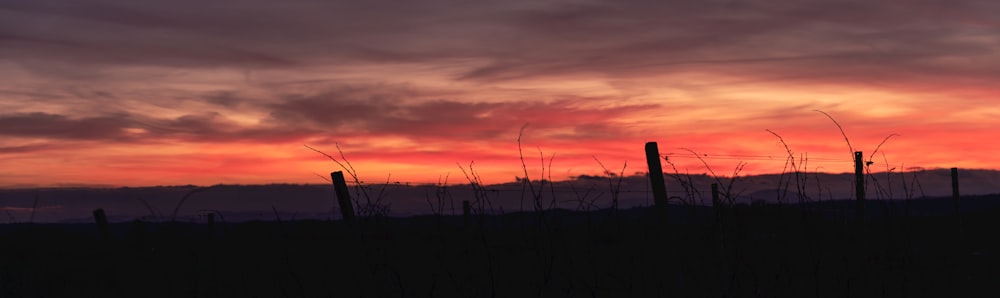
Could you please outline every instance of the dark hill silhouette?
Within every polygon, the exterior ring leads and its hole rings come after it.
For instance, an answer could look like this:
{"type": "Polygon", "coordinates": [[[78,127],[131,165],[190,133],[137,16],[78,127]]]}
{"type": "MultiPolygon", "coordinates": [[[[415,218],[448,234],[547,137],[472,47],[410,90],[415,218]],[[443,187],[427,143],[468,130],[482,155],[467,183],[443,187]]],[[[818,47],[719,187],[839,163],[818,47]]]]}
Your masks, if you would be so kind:
{"type": "MultiPolygon", "coordinates": [[[[199,187],[188,185],[153,187],[8,189],[0,190],[0,223],[25,222],[90,222],[92,209],[105,208],[111,222],[129,221],[135,219],[154,221],[168,220],[181,198],[199,187]]],[[[180,220],[197,221],[209,212],[219,213],[226,221],[275,220],[275,210],[281,219],[336,219],[339,215],[332,185],[323,184],[307,185],[271,184],[267,185],[219,185],[194,194],[182,204],[178,212],[180,220]]],[[[950,172],[946,169],[891,174],[877,173],[872,175],[883,189],[881,194],[876,192],[875,182],[870,182],[868,199],[872,201],[883,199],[900,200],[950,196],[950,172]]],[[[542,194],[546,207],[550,207],[554,195],[556,207],[568,210],[590,210],[610,207],[612,195],[612,183],[618,184],[616,176],[613,182],[602,176],[580,176],[575,179],[547,184],[542,194]]],[[[789,175],[772,174],[742,177],[734,183],[731,192],[735,203],[748,204],[755,200],[770,203],[798,203],[799,197],[794,181],[789,185],[789,175]]],[[[389,184],[368,186],[377,192],[384,188],[385,199],[391,204],[390,216],[401,217],[432,213],[430,204],[437,204],[434,185],[389,184]]],[[[852,174],[809,173],[803,189],[804,198],[809,202],[852,199],[852,174]]],[[[669,174],[665,177],[671,204],[711,205],[709,185],[717,181],[708,175],[675,176],[669,174]]],[[[485,186],[495,213],[532,210],[530,194],[522,194],[522,182],[508,182],[485,186]]],[[[1000,193],[1000,172],[991,170],[961,170],[961,194],[967,196],[1000,193]]],[[[653,205],[646,175],[622,177],[619,195],[619,207],[626,209],[653,205]]],[[[461,200],[473,200],[474,194],[470,185],[448,185],[442,210],[444,214],[461,214],[461,200]]],[[[722,178],[723,190],[730,181],[722,178]]]]}

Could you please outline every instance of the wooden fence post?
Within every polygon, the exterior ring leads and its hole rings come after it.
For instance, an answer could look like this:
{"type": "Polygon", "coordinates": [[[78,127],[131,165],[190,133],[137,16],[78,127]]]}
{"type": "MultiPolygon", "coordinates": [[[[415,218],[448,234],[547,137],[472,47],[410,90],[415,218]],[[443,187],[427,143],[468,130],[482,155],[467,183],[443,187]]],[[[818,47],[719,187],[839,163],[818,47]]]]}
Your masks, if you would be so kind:
{"type": "Polygon", "coordinates": [[[668,202],[664,179],[657,142],[647,142],[645,145],[645,150],[648,169],[648,173],[654,198],[654,203],[657,210],[660,210],[661,216],[665,216],[668,202]]]}
{"type": "Polygon", "coordinates": [[[348,188],[342,171],[331,172],[332,182],[334,186],[339,206],[340,207],[343,219],[348,222],[352,222],[355,216],[350,196],[350,193],[348,188]]]}
{"type": "Polygon", "coordinates": [[[956,217],[960,217],[960,197],[958,175],[958,168],[951,168],[951,180],[952,194],[954,211],[956,217]]]}
{"type": "Polygon", "coordinates": [[[109,227],[106,215],[104,210],[100,208],[93,211],[93,215],[97,226],[100,238],[103,241],[109,241],[110,237],[109,227]]]}
{"type": "Polygon", "coordinates": [[[863,155],[862,151],[857,151],[854,153],[855,171],[855,184],[857,208],[857,214],[860,221],[865,221],[865,187],[864,166],[863,155]]]}

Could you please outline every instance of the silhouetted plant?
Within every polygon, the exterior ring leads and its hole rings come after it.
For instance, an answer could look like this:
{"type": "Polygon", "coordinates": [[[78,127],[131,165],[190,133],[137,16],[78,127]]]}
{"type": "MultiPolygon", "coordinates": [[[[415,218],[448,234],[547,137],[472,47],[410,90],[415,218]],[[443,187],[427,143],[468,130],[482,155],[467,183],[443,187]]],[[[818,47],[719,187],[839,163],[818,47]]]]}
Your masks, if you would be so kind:
{"type": "Polygon", "coordinates": [[[448,191],[448,174],[443,179],[439,176],[438,182],[434,184],[434,200],[432,201],[430,194],[425,192],[425,199],[428,204],[432,214],[436,216],[440,216],[444,214],[446,198],[451,204],[450,208],[453,216],[455,213],[455,209],[452,196],[448,191]]]}
{"type": "Polygon", "coordinates": [[[372,193],[376,191],[371,186],[366,184],[360,179],[357,171],[346,157],[342,149],[339,144],[335,144],[341,160],[339,160],[331,155],[312,147],[305,145],[305,147],[322,155],[333,161],[345,172],[350,176],[354,183],[355,189],[355,195],[352,199],[360,217],[369,217],[376,216],[380,217],[389,215],[391,203],[385,200],[385,189],[390,186],[391,174],[387,176],[387,180],[378,191],[377,195],[372,193]]]}
{"type": "Polygon", "coordinates": [[[794,179],[796,194],[800,208],[809,199],[805,191],[808,175],[803,174],[801,168],[807,168],[807,163],[808,159],[804,155],[799,158],[798,163],[796,163],[796,158],[793,152],[785,141],[782,136],[767,128],[766,131],[777,137],[779,141],[783,146],[786,151],[787,155],[781,174],[779,176],[779,181],[778,188],[779,190],[777,199],[779,204],[783,203],[785,197],[791,182],[785,182],[784,177],[789,169],[794,174],[789,176],[789,180],[794,179]],[[781,187],[784,182],[785,186],[781,187]]]}
{"type": "Polygon", "coordinates": [[[161,221],[163,217],[162,214],[151,205],[145,200],[140,197],[136,197],[136,200],[143,204],[144,207],[149,211],[150,215],[149,214],[150,219],[153,219],[157,221],[161,221]]]}
{"type": "MultiPolygon", "coordinates": [[[[546,172],[546,162],[542,150],[538,147],[539,156],[541,163],[541,171],[537,190],[529,174],[522,147],[522,137],[527,124],[525,124],[520,130],[516,141],[520,160],[524,177],[520,180],[522,184],[521,208],[523,212],[523,203],[526,192],[531,196],[533,210],[540,216],[543,216],[545,208],[542,194],[547,183],[551,186],[551,182],[544,179],[546,172]]],[[[548,161],[549,177],[551,180],[551,165],[555,155],[553,154],[548,161]]],[[[555,193],[552,189],[552,199],[550,203],[550,208],[555,207],[555,193]]]]}
{"type": "Polygon", "coordinates": [[[890,187],[887,189],[882,186],[877,177],[871,172],[871,167],[874,163],[873,157],[877,154],[882,146],[891,138],[899,135],[894,133],[885,137],[876,147],[874,151],[870,154],[868,159],[865,163],[865,170],[867,175],[874,184],[876,193],[876,198],[880,200],[887,199],[892,199],[891,187],[891,170],[889,167],[887,159],[883,152],[883,158],[885,161],[887,170],[886,173],[888,177],[886,180],[890,187]]]}
{"type": "Polygon", "coordinates": [[[612,211],[617,211],[619,207],[619,202],[621,191],[621,186],[624,176],[624,172],[627,167],[627,161],[623,163],[623,166],[620,172],[616,174],[610,170],[595,156],[593,156],[594,159],[599,165],[602,169],[604,175],[607,179],[610,192],[611,200],[611,205],[610,207],[612,211]]]}
{"type": "MultiPolygon", "coordinates": [[[[456,163],[470,184],[475,198],[473,209],[481,216],[491,213],[495,213],[492,203],[489,197],[490,191],[485,188],[481,178],[478,173],[475,172],[474,165],[474,161],[468,165],[468,171],[460,164],[456,163]]],[[[504,211],[500,208],[500,214],[504,211]]]]}
{"type": "MultiPolygon", "coordinates": [[[[869,155],[869,159],[855,162],[863,162],[865,176],[863,185],[856,185],[857,188],[860,188],[867,192],[868,181],[871,181],[875,190],[876,199],[882,203],[884,211],[887,205],[883,200],[891,200],[892,196],[891,189],[885,189],[871,170],[871,165],[874,165],[873,157],[880,152],[881,147],[893,137],[900,135],[892,132],[882,140],[869,155]]],[[[847,135],[843,128],[835,118],[826,112],[819,110],[815,110],[830,119],[837,127],[844,139],[852,155],[852,160],[856,158],[860,159],[862,157],[854,157],[854,152],[856,152],[851,144],[847,135]]],[[[891,188],[891,168],[890,170],[887,160],[883,153],[883,157],[886,161],[887,171],[887,182],[891,188]]]]}
{"type": "MultiPolygon", "coordinates": [[[[487,266],[487,270],[490,280],[490,289],[492,296],[496,296],[496,273],[494,267],[494,261],[491,247],[485,223],[486,216],[488,211],[487,206],[491,212],[493,209],[492,204],[489,198],[489,191],[483,185],[481,177],[475,171],[474,166],[474,162],[470,162],[468,172],[460,163],[458,165],[464,175],[469,182],[472,188],[476,202],[475,210],[478,211],[479,224],[478,235],[484,249],[487,266]]],[[[503,215],[503,209],[500,207],[500,214],[503,215]]]]}
{"type": "Polygon", "coordinates": [[[196,187],[185,194],[178,202],[173,211],[171,215],[171,222],[176,222],[177,216],[182,205],[192,196],[197,193],[220,187],[223,185],[214,185],[207,187],[196,187]]]}
{"type": "MultiPolygon", "coordinates": [[[[746,163],[742,161],[738,162],[727,182],[723,183],[722,179],[699,153],[687,148],[679,148],[689,152],[702,163],[709,172],[713,180],[720,185],[725,185],[721,193],[725,202],[730,206],[735,205],[735,200],[741,193],[736,193],[732,192],[736,182],[740,180],[740,175],[746,163]]],[[[669,156],[664,156],[664,161],[671,166],[673,173],[671,176],[684,188],[687,200],[681,200],[684,204],[696,205],[696,198],[704,205],[704,197],[700,190],[694,186],[694,183],[690,173],[681,174],[675,164],[669,158],[669,156]]]]}
{"type": "Polygon", "coordinates": [[[593,197],[590,197],[591,194],[595,192],[596,188],[594,185],[588,182],[586,191],[581,194],[580,190],[574,185],[577,183],[569,183],[570,190],[573,192],[576,199],[569,201],[576,203],[575,211],[589,211],[593,208],[597,208],[596,200],[600,198],[600,193],[596,193],[593,197]]]}
{"type": "Polygon", "coordinates": [[[673,171],[669,176],[673,178],[684,190],[685,197],[668,196],[668,199],[676,199],[684,204],[694,204],[694,200],[695,196],[700,196],[700,193],[694,185],[690,173],[681,174],[679,170],[673,162],[669,158],[669,156],[664,156],[664,161],[670,166],[673,171]]]}

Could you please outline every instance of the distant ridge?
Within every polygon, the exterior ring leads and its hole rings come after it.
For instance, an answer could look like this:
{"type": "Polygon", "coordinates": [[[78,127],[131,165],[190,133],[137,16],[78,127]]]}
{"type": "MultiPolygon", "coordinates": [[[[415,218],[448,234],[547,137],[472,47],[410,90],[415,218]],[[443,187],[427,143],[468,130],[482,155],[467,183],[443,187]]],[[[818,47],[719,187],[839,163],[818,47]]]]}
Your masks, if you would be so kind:
{"type": "MultiPolygon", "coordinates": [[[[26,222],[31,216],[34,205],[34,222],[89,221],[90,211],[103,207],[112,221],[140,219],[163,220],[168,217],[182,197],[200,186],[182,185],[175,186],[99,188],[89,187],[59,187],[0,189],[0,223],[26,222]]],[[[338,213],[332,186],[325,184],[267,184],[263,185],[217,185],[208,190],[194,194],[179,209],[179,217],[185,220],[196,220],[210,212],[217,212],[229,220],[272,220],[276,209],[283,219],[335,219],[338,213]]],[[[808,202],[851,199],[853,195],[853,174],[806,173],[804,185],[797,186],[788,173],[740,177],[734,182],[730,193],[737,203],[765,202],[771,204],[779,202],[793,204],[799,201],[798,186],[803,190],[803,198],[808,202]]],[[[951,196],[949,169],[935,169],[902,173],[874,173],[869,181],[868,196],[870,200],[894,200],[945,197],[951,196]]],[[[610,206],[612,191],[608,177],[583,175],[574,179],[547,184],[541,198],[549,207],[554,195],[555,206],[568,210],[597,209],[610,206]]],[[[391,204],[390,216],[407,216],[431,213],[431,204],[436,204],[435,185],[376,184],[368,186],[376,190],[384,189],[385,198],[391,204]]],[[[667,173],[666,182],[671,204],[709,205],[711,201],[710,185],[717,180],[705,174],[677,176],[667,173]]],[[[484,186],[495,212],[512,212],[531,209],[530,194],[526,194],[521,182],[506,182],[484,186]]],[[[959,170],[961,193],[964,197],[1000,193],[1000,170],[959,170]]],[[[622,177],[619,195],[619,208],[647,206],[653,204],[646,175],[622,177]]],[[[446,214],[461,213],[461,200],[475,200],[472,188],[467,184],[452,184],[447,186],[447,195],[443,209],[446,214]]],[[[723,193],[727,188],[730,178],[721,178],[723,193]]]]}

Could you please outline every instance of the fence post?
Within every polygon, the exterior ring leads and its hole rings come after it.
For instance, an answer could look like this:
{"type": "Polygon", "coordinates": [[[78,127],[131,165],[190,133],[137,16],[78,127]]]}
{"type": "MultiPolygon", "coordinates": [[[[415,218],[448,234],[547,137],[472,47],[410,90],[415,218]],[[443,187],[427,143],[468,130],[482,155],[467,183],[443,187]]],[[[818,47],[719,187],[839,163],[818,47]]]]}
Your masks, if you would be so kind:
{"type": "Polygon", "coordinates": [[[340,207],[343,219],[348,222],[353,222],[355,216],[350,196],[350,193],[348,188],[342,171],[331,172],[332,182],[334,186],[339,206],[340,207]]]}
{"type": "Polygon", "coordinates": [[[106,215],[104,210],[100,208],[93,210],[93,214],[99,233],[100,239],[103,241],[109,241],[110,237],[109,227],[106,215]]]}
{"type": "Polygon", "coordinates": [[[666,216],[666,210],[668,202],[661,162],[657,144],[656,142],[647,142],[645,145],[645,150],[648,169],[648,173],[654,198],[654,203],[661,216],[666,216]]]}
{"type": "Polygon", "coordinates": [[[854,153],[855,169],[855,184],[857,208],[857,213],[859,220],[864,221],[865,217],[865,187],[864,166],[863,155],[862,151],[857,151],[854,153]]]}
{"type": "Polygon", "coordinates": [[[949,170],[951,170],[951,180],[952,194],[954,211],[956,217],[960,217],[960,197],[958,175],[958,168],[953,167],[949,170]]]}

